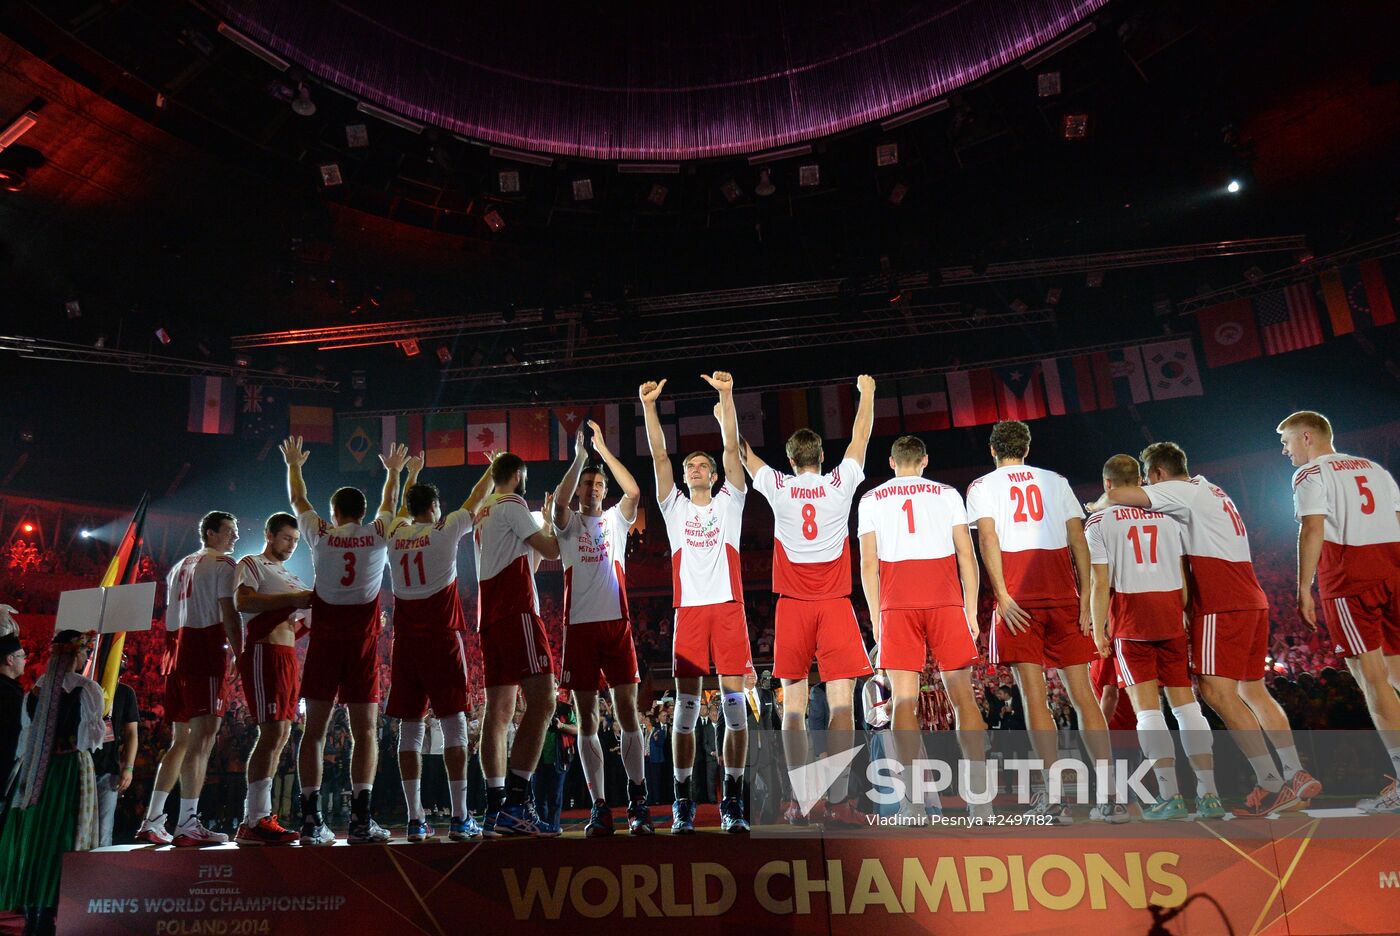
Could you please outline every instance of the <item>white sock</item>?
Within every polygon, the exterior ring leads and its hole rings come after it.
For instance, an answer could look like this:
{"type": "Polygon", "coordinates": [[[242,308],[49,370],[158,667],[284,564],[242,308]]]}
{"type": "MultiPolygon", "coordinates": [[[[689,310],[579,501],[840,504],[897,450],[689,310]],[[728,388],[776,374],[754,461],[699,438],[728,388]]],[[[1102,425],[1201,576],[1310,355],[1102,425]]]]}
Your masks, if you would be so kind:
{"type": "Polygon", "coordinates": [[[1212,795],[1217,794],[1214,769],[1196,769],[1195,771],[1197,778],[1197,796],[1212,795]]]}
{"type": "Polygon", "coordinates": [[[503,788],[505,784],[505,779],[503,775],[499,777],[486,777],[486,784],[488,788],[503,788]]]}
{"type": "Polygon", "coordinates": [[[187,799],[182,797],[180,801],[180,824],[183,824],[198,813],[199,798],[187,799]]]}
{"type": "Polygon", "coordinates": [[[605,800],[605,789],[603,751],[597,733],[590,735],[579,735],[579,756],[584,778],[590,794],[590,801],[605,800]]]}
{"type": "Polygon", "coordinates": [[[373,783],[352,783],[352,794],[357,796],[362,792],[372,791],[373,783]]]}
{"type": "Polygon", "coordinates": [[[250,782],[248,786],[247,813],[246,821],[249,826],[255,825],[259,820],[271,815],[271,798],[272,778],[250,782]]]}
{"type": "Polygon", "coordinates": [[[1282,788],[1283,782],[1271,756],[1265,752],[1265,754],[1249,758],[1249,762],[1256,775],[1256,781],[1259,786],[1271,792],[1277,792],[1282,788]]]}
{"type": "Polygon", "coordinates": [[[514,768],[510,768],[510,773],[526,781],[530,781],[533,775],[533,771],[514,768]]]}
{"type": "Polygon", "coordinates": [[[1290,744],[1290,746],[1277,748],[1277,754],[1281,763],[1282,769],[1285,777],[1291,779],[1295,774],[1303,769],[1296,747],[1290,744]]]}
{"type": "Polygon", "coordinates": [[[421,787],[421,779],[401,780],[405,798],[409,822],[422,820],[424,816],[420,793],[421,787]]]}
{"type": "Polygon", "coordinates": [[[147,815],[147,820],[153,822],[164,814],[166,801],[170,791],[162,791],[157,789],[153,789],[147,815]]]}
{"type": "Polygon", "coordinates": [[[642,733],[639,729],[631,732],[624,732],[621,737],[621,752],[627,776],[630,782],[634,784],[645,784],[645,752],[642,733]]]}
{"type": "Polygon", "coordinates": [[[467,803],[468,782],[465,778],[461,780],[449,780],[452,809],[452,819],[465,819],[469,814],[467,803]]]}
{"type": "Polygon", "coordinates": [[[743,778],[745,767],[733,767],[725,766],[724,771],[726,776],[730,777],[743,778]]]}
{"type": "Polygon", "coordinates": [[[1392,771],[1395,776],[1400,776],[1400,746],[1395,747],[1388,747],[1387,752],[1392,764],[1392,771]]]}
{"type": "Polygon", "coordinates": [[[676,784],[682,784],[687,782],[692,774],[693,768],[685,768],[675,767],[673,771],[676,784]]]}
{"type": "Polygon", "coordinates": [[[1156,767],[1153,772],[1156,778],[1159,791],[1159,797],[1161,801],[1166,801],[1180,794],[1174,766],[1171,767],[1156,767]]]}

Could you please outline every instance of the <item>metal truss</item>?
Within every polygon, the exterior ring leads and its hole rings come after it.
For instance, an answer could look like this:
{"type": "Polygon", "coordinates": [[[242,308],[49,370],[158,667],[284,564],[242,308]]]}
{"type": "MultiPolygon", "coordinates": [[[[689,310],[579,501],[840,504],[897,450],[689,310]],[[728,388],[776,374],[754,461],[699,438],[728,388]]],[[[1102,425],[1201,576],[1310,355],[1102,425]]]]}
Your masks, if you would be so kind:
{"type": "Polygon", "coordinates": [[[319,377],[310,377],[133,352],[25,337],[0,335],[0,351],[12,351],[28,359],[105,365],[121,367],[132,372],[187,377],[210,376],[228,377],[240,384],[250,383],[287,388],[339,391],[340,381],[319,377]]]}

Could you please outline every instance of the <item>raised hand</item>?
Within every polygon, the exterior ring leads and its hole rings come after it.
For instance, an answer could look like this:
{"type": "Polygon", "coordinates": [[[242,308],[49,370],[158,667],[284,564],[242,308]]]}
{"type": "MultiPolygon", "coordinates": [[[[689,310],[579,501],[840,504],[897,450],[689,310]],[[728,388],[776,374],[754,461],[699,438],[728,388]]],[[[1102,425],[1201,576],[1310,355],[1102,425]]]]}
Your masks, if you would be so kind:
{"type": "Polygon", "coordinates": [[[661,381],[648,381],[643,383],[639,388],[639,394],[640,398],[643,403],[654,403],[659,397],[667,381],[664,377],[661,381]]]}
{"type": "Polygon", "coordinates": [[[733,391],[734,382],[731,373],[718,370],[711,375],[701,375],[702,379],[706,381],[711,387],[722,393],[733,391]]]}
{"type": "Polygon", "coordinates": [[[860,394],[872,394],[875,390],[875,379],[869,375],[862,374],[857,377],[857,387],[860,394]]]}
{"type": "Polygon", "coordinates": [[[393,445],[388,452],[379,454],[380,461],[387,470],[398,472],[403,468],[408,459],[408,450],[406,445],[393,445]]]}
{"type": "Polygon", "coordinates": [[[425,453],[421,451],[415,455],[409,456],[405,462],[405,466],[410,474],[416,476],[421,472],[425,462],[425,453]]]}
{"type": "Polygon", "coordinates": [[[279,447],[286,463],[290,466],[299,466],[305,463],[310,454],[303,448],[303,438],[299,436],[289,436],[279,447]]]}
{"type": "Polygon", "coordinates": [[[593,420],[588,420],[587,425],[591,434],[591,443],[596,451],[601,455],[606,453],[610,454],[603,431],[599,425],[593,420]]]}
{"type": "Polygon", "coordinates": [[[587,450],[587,444],[585,434],[581,425],[576,432],[575,441],[575,459],[582,459],[586,458],[587,450]]]}

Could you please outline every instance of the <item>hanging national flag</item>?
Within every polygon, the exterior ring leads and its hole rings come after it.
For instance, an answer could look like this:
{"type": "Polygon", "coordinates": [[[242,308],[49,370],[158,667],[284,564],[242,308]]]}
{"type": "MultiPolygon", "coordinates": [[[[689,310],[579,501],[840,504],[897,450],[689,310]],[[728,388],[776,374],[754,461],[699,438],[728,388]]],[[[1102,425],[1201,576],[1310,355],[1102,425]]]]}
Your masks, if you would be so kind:
{"type": "Polygon", "coordinates": [[[756,392],[738,393],[734,395],[740,434],[750,445],[757,447],[765,445],[762,393],[756,392]]]}
{"type": "Polygon", "coordinates": [[[811,409],[808,390],[783,390],[778,392],[778,421],[780,435],[784,443],[796,430],[812,427],[811,409]]]}
{"type": "Polygon", "coordinates": [[[528,462],[545,461],[551,458],[552,417],[549,409],[542,407],[511,409],[508,414],[509,436],[512,445],[510,450],[528,462]]]}
{"type": "Polygon", "coordinates": [[[370,471],[382,466],[377,456],[382,435],[382,422],[372,417],[341,417],[338,421],[338,431],[339,469],[343,472],[370,471]]]}
{"type": "Polygon", "coordinates": [[[459,466],[465,463],[463,417],[461,412],[427,414],[424,422],[426,455],[425,466],[430,468],[459,466]]]}
{"type": "Polygon", "coordinates": [[[1062,415],[1073,412],[1089,412],[1098,409],[1093,363],[1091,355],[1075,355],[1066,357],[1041,360],[1040,365],[1045,387],[1047,412],[1051,415],[1062,415]]]}
{"type": "Polygon", "coordinates": [[[467,429],[465,438],[466,464],[485,465],[491,463],[486,453],[500,453],[508,450],[507,418],[505,410],[474,410],[467,413],[467,429]]]}
{"type": "Polygon", "coordinates": [[[278,387],[268,387],[258,384],[246,384],[241,388],[242,394],[239,422],[241,436],[248,439],[279,439],[287,434],[288,424],[288,409],[285,389],[278,387]]]}
{"type": "Polygon", "coordinates": [[[1151,397],[1140,348],[1133,346],[1106,352],[1098,352],[1093,355],[1099,404],[1102,409],[1110,408],[1119,404],[1128,405],[1150,401],[1151,397]]]}
{"type": "Polygon", "coordinates": [[[1172,340],[1146,344],[1140,347],[1153,399],[1160,400],[1188,396],[1198,396],[1203,394],[1194,348],[1190,338],[1172,340]]]}
{"type": "Polygon", "coordinates": [[[855,410],[853,396],[855,388],[851,383],[839,383],[824,386],[819,390],[821,419],[817,430],[824,439],[850,439],[855,410]]]}
{"type": "MultiPolygon", "coordinates": [[[[915,433],[947,429],[952,425],[949,408],[948,385],[942,375],[899,381],[898,387],[900,395],[899,401],[902,412],[902,427],[896,425],[893,430],[884,434],[915,433]]],[[[878,409],[880,401],[877,397],[877,423],[879,422],[878,409]]],[[[875,434],[881,434],[877,428],[875,434]]]]}
{"type": "MultiPolygon", "coordinates": [[[[593,415],[589,407],[578,405],[558,408],[553,410],[554,423],[552,427],[554,437],[553,441],[554,459],[569,461],[574,457],[575,436],[577,432],[593,415]]],[[[512,439],[514,439],[514,427],[512,423],[512,439]]],[[[585,438],[589,435],[585,428],[585,438]]]]}
{"type": "Polygon", "coordinates": [[[703,451],[713,452],[722,448],[722,434],[719,422],[714,415],[715,400],[708,397],[700,400],[686,400],[677,404],[678,452],[703,451]]]}
{"type": "Polygon", "coordinates": [[[997,392],[997,378],[989,368],[976,370],[951,372],[946,377],[953,425],[962,427],[994,423],[998,421],[997,392]]]}
{"type": "MultiPolygon", "coordinates": [[[[99,583],[103,588],[135,583],[138,577],[140,554],[143,541],[143,531],[149,496],[144,494],[99,583]]],[[[101,684],[104,694],[104,715],[110,715],[121,666],[125,636],[124,632],[99,635],[88,662],[85,675],[101,684]]]]}
{"type": "MultiPolygon", "coordinates": [[[[887,391],[884,395],[880,395],[876,397],[874,408],[874,419],[872,435],[878,437],[897,436],[902,433],[900,414],[900,397],[887,391]]],[[[946,415],[946,394],[944,400],[944,411],[946,415]]]]}
{"type": "Polygon", "coordinates": [[[395,445],[406,445],[410,455],[417,455],[425,450],[423,427],[423,416],[418,414],[381,417],[381,451],[387,452],[395,445]]]}
{"type": "Polygon", "coordinates": [[[1352,332],[1358,327],[1364,328],[1395,323],[1396,316],[1382,268],[1378,261],[1366,261],[1355,266],[1326,270],[1320,276],[1324,299],[1332,325],[1333,334],[1338,336],[1352,332]]]}
{"type": "Polygon", "coordinates": [[[329,407],[291,405],[289,411],[290,435],[302,437],[304,443],[314,443],[331,444],[333,440],[334,411],[329,407]]]}
{"type": "Polygon", "coordinates": [[[1248,299],[1238,299],[1201,309],[1195,314],[1204,346],[1207,365],[1213,368],[1259,357],[1263,355],[1252,304],[1248,299]]]}
{"type": "Polygon", "coordinates": [[[1324,341],[1313,296],[1311,281],[1289,285],[1281,290],[1270,291],[1254,298],[1257,320],[1266,354],[1273,355],[1319,345],[1324,341]]]}
{"type": "MultiPolygon", "coordinates": [[[[667,451],[673,455],[677,452],[676,403],[670,400],[658,400],[657,411],[667,451]]],[[[649,457],[650,451],[644,420],[644,406],[639,400],[635,407],[635,438],[637,455],[641,458],[649,457]]]]}
{"type": "Polygon", "coordinates": [[[1000,419],[1025,420],[1044,418],[1047,414],[1044,383],[1038,362],[1029,362],[992,369],[997,379],[997,402],[1000,419]]]}
{"type": "Polygon", "coordinates": [[[234,430],[235,400],[235,389],[231,379],[219,377],[194,377],[191,382],[187,431],[205,434],[232,434],[234,430]]]}

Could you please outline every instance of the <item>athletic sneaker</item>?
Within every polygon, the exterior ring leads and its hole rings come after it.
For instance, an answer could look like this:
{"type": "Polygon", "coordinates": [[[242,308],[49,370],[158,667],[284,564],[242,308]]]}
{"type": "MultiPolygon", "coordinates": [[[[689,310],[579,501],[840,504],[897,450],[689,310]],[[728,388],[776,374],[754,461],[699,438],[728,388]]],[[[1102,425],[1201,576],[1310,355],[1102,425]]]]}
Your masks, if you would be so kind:
{"type": "Polygon", "coordinates": [[[629,835],[638,836],[653,835],[655,832],[646,799],[633,799],[627,809],[629,835]]]}
{"type": "Polygon", "coordinates": [[[435,831],[430,825],[429,827],[424,819],[410,820],[407,824],[406,833],[406,837],[409,842],[422,842],[434,836],[435,831]]]}
{"type": "Polygon", "coordinates": [[[324,846],[334,844],[336,838],[334,833],[325,823],[320,813],[305,817],[300,832],[300,844],[304,846],[324,846]]]}
{"type": "Polygon", "coordinates": [[[485,839],[497,839],[502,837],[502,834],[496,830],[496,821],[499,814],[499,810],[493,811],[489,809],[483,814],[482,823],[482,837],[485,839]]]}
{"type": "Polygon", "coordinates": [[[604,800],[595,800],[591,808],[590,818],[584,829],[585,837],[605,837],[614,835],[614,825],[612,812],[604,800]]]}
{"type": "Polygon", "coordinates": [[[450,819],[449,840],[454,841],[465,841],[482,837],[483,833],[482,828],[472,816],[468,815],[461,819],[454,817],[450,819]]]}
{"type": "Polygon", "coordinates": [[[177,847],[195,847],[228,843],[228,834],[211,831],[204,826],[198,814],[189,817],[177,827],[173,840],[173,845],[177,847]]]}
{"type": "Polygon", "coordinates": [[[750,831],[749,823],[744,817],[744,803],[736,797],[727,797],[722,800],[720,805],[721,819],[721,831],[735,833],[746,833],[750,831]]]}
{"type": "Polygon", "coordinates": [[[695,802],[687,797],[673,801],[673,815],[672,834],[693,834],[695,830],[694,823],[696,808],[695,802]]]}
{"type": "Polygon", "coordinates": [[[137,834],[137,840],[160,846],[172,845],[173,837],[166,829],[167,815],[161,814],[154,820],[148,819],[144,820],[137,834]]]}
{"type": "Polygon", "coordinates": [[[854,807],[853,800],[849,798],[840,802],[828,805],[825,811],[825,824],[829,826],[842,827],[864,827],[868,825],[867,817],[854,807]]]}
{"type": "Polygon", "coordinates": [[[1276,792],[1257,786],[1247,795],[1244,807],[1233,809],[1234,815],[1241,818],[1264,818],[1273,813],[1295,809],[1301,806],[1291,786],[1286,785],[1276,792]]]}
{"type": "Polygon", "coordinates": [[[1049,817],[1053,820],[1044,824],[1048,825],[1071,825],[1074,819],[1065,804],[1051,803],[1044,791],[1037,791],[1033,795],[1025,815],[1035,817],[1049,817]]]}
{"type": "Polygon", "coordinates": [[[808,816],[802,813],[800,805],[794,801],[789,803],[784,812],[784,819],[788,824],[798,827],[804,827],[810,824],[808,816]]]}
{"type": "Polygon", "coordinates": [[[251,846],[278,846],[295,844],[299,838],[298,834],[281,826],[276,815],[260,818],[253,827],[242,823],[237,832],[235,841],[240,847],[251,846]]]}
{"type": "Polygon", "coordinates": [[[391,840],[392,834],[389,830],[382,827],[372,818],[360,820],[352,818],[347,835],[347,842],[352,845],[373,844],[385,844],[391,840]]]}
{"type": "Polygon", "coordinates": [[[1361,811],[1368,814],[1387,813],[1400,813],[1400,781],[1388,775],[1391,783],[1383,789],[1378,797],[1362,799],[1357,804],[1357,808],[1361,811]]]}
{"type": "Polygon", "coordinates": [[[1120,803],[1095,804],[1090,810],[1089,817],[1090,821],[1112,824],[1122,824],[1130,821],[1130,815],[1126,807],[1120,803]]]}
{"type": "Polygon", "coordinates": [[[1291,776],[1286,783],[1286,787],[1291,788],[1299,804],[1296,808],[1303,808],[1306,802],[1320,795],[1323,789],[1322,783],[1306,771],[1300,769],[1291,776]]]}
{"type": "Polygon", "coordinates": [[[532,804],[526,803],[503,806],[495,818],[494,829],[498,836],[544,837],[554,837],[560,834],[545,826],[536,814],[532,804]]]}
{"type": "Polygon", "coordinates": [[[1198,796],[1196,802],[1196,816],[1198,820],[1222,819],[1226,816],[1226,811],[1218,795],[1212,793],[1198,796]]]}
{"type": "Polygon", "coordinates": [[[1183,820],[1190,819],[1182,796],[1179,794],[1168,799],[1163,800],[1143,809],[1142,817],[1146,821],[1183,820]]]}

